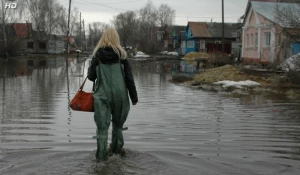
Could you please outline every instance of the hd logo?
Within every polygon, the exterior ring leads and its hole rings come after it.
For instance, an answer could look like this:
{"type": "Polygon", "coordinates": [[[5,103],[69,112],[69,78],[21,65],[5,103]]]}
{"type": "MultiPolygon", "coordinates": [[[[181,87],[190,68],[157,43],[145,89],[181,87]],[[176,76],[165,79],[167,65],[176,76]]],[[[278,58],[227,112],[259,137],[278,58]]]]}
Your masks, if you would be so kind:
{"type": "Polygon", "coordinates": [[[13,1],[16,1],[14,0],[7,0],[9,1],[5,3],[5,9],[16,9],[17,5],[17,3],[13,1]]]}

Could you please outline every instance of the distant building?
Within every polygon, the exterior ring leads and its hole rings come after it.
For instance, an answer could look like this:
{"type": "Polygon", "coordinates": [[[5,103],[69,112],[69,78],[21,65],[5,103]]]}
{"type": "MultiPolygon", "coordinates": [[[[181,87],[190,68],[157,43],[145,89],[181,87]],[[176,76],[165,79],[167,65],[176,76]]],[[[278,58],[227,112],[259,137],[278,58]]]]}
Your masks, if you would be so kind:
{"type": "Polygon", "coordinates": [[[177,51],[180,54],[182,54],[182,50],[180,46],[181,46],[182,42],[185,41],[186,37],[185,34],[186,30],[186,26],[173,26],[172,29],[172,43],[173,49],[177,51]]]}
{"type": "MultiPolygon", "coordinates": [[[[245,19],[243,23],[243,37],[242,56],[244,62],[253,62],[260,63],[264,64],[273,63],[276,58],[282,60],[290,55],[286,49],[281,47],[282,41],[286,36],[282,29],[286,29],[293,32],[293,29],[287,29],[290,27],[277,21],[275,9],[276,10],[277,6],[279,9],[283,7],[291,7],[300,8],[299,3],[287,3],[265,2],[261,2],[251,1],[247,7],[245,15],[245,19]]],[[[296,51],[299,45],[296,42],[294,46],[296,51]]]]}
{"type": "MultiPolygon", "coordinates": [[[[32,29],[32,24],[30,23],[12,23],[6,25],[6,29],[8,45],[8,51],[9,55],[17,55],[27,53],[53,54],[55,54],[62,53],[65,46],[65,41],[64,41],[62,36],[52,35],[54,34],[48,35],[47,36],[46,32],[42,31],[37,32],[32,29]]],[[[74,43],[74,40],[71,36],[70,41],[70,43],[74,43]]]]}
{"type": "MultiPolygon", "coordinates": [[[[12,55],[17,55],[23,52],[25,52],[25,44],[26,44],[25,40],[30,37],[31,31],[32,31],[32,27],[31,23],[7,23],[5,26],[6,37],[7,41],[7,53],[5,54],[12,55]]],[[[1,55],[4,55],[4,48],[3,39],[0,39],[1,41],[1,55]]],[[[1,25],[0,30],[1,34],[2,32],[2,24],[0,24],[1,25]]]]}
{"type": "MultiPolygon", "coordinates": [[[[210,22],[211,23],[205,22],[188,22],[186,29],[185,35],[186,39],[181,43],[182,54],[186,54],[192,52],[204,52],[211,53],[222,52],[222,23],[210,22]]],[[[237,31],[237,26],[239,26],[235,23],[225,23],[224,28],[224,52],[228,54],[232,54],[232,42],[235,42],[238,34],[237,31]]]]}
{"type": "MultiPolygon", "coordinates": [[[[152,31],[151,36],[151,43],[152,43],[154,47],[149,50],[151,52],[170,51],[168,50],[173,49],[172,46],[172,27],[153,27],[151,31],[152,31]]],[[[142,42],[141,41],[140,46],[143,49],[141,50],[146,50],[148,43],[144,43],[142,42]]]]}

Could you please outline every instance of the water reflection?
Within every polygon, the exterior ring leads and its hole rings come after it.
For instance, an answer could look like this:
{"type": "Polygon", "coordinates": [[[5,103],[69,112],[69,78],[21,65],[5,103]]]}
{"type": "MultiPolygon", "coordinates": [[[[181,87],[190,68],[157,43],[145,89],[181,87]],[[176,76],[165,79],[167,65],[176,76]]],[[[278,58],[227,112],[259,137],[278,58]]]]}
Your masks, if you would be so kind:
{"type": "MultiPolygon", "coordinates": [[[[59,111],[61,107],[65,108],[68,109],[68,124],[71,125],[71,111],[68,107],[68,103],[64,103],[65,105],[61,106],[61,102],[66,94],[65,98],[69,101],[74,90],[70,89],[70,85],[75,88],[79,87],[71,84],[74,83],[79,84],[82,78],[76,73],[81,71],[80,75],[82,75],[85,68],[84,69],[85,60],[81,59],[64,59],[62,56],[57,58],[45,59],[38,59],[34,60],[30,59],[11,59],[7,61],[1,61],[1,67],[0,65],[2,83],[1,84],[2,89],[1,104],[1,131],[2,141],[6,140],[7,142],[18,141],[22,140],[26,142],[37,141],[36,139],[43,141],[45,136],[53,136],[57,135],[51,131],[57,128],[50,125],[57,125],[56,117],[63,117],[65,110],[59,111]],[[70,83],[69,75],[73,76],[72,83],[70,83]],[[44,125],[46,129],[40,130],[41,126],[39,125],[44,125]],[[41,138],[35,137],[32,136],[41,136],[41,138]],[[2,137],[5,135],[10,137],[2,137]]],[[[46,142],[50,142],[47,138],[46,142]]]]}
{"type": "MultiPolygon", "coordinates": [[[[178,160],[177,164],[184,164],[188,161],[191,168],[201,166],[214,174],[232,174],[241,168],[247,172],[255,172],[263,174],[268,170],[263,167],[271,164],[277,175],[283,167],[278,165],[287,165],[299,170],[299,149],[300,145],[299,132],[300,116],[299,99],[290,99],[282,96],[268,95],[247,95],[235,97],[197,90],[173,84],[168,81],[174,73],[182,73],[182,61],[130,61],[139,95],[139,102],[137,106],[132,106],[126,125],[130,129],[124,133],[127,148],[145,151],[149,151],[168,160],[178,160]],[[232,168],[227,171],[223,170],[225,164],[232,168]],[[185,154],[184,161],[180,162],[185,154]]],[[[70,110],[69,103],[86,76],[87,70],[90,60],[71,58],[58,58],[51,59],[41,59],[37,60],[27,59],[1,61],[0,68],[0,110],[1,118],[0,135],[1,143],[0,152],[5,153],[12,151],[35,149],[47,149],[63,151],[67,150],[78,151],[86,150],[90,151],[96,148],[95,140],[91,139],[96,129],[93,119],[93,113],[78,112],[70,110]]],[[[85,87],[86,92],[92,89],[92,83],[88,82],[85,87]]],[[[193,169],[187,174],[198,174],[193,169]]],[[[284,169],[289,173],[294,172],[290,169],[284,169]]]]}

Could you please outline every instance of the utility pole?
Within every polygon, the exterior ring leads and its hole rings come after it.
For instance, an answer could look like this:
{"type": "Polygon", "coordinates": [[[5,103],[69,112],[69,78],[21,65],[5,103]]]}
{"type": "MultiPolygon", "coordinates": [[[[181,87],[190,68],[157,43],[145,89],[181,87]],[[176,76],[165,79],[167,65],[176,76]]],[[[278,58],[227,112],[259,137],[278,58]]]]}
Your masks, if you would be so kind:
{"type": "Polygon", "coordinates": [[[224,0],[222,0],[222,53],[224,53],[224,0]]]}
{"type": "Polygon", "coordinates": [[[81,11],[80,13],[80,49],[82,52],[82,35],[81,22],[81,11]]]}
{"type": "Polygon", "coordinates": [[[3,34],[4,48],[4,53],[6,56],[6,58],[8,58],[7,49],[7,38],[5,24],[6,24],[5,19],[5,12],[6,10],[4,5],[4,1],[2,0],[2,30],[3,34]]]}
{"type": "Polygon", "coordinates": [[[70,23],[70,16],[71,4],[71,0],[69,0],[69,5],[68,20],[67,35],[67,44],[66,49],[68,55],[69,53],[69,37],[70,23]]]}
{"type": "Polygon", "coordinates": [[[89,35],[90,47],[93,46],[92,43],[92,35],[91,24],[89,22],[89,35]]]}
{"type": "Polygon", "coordinates": [[[83,20],[83,36],[84,34],[83,38],[84,36],[85,49],[86,51],[87,49],[86,38],[85,33],[85,29],[84,18],[83,20]]]}

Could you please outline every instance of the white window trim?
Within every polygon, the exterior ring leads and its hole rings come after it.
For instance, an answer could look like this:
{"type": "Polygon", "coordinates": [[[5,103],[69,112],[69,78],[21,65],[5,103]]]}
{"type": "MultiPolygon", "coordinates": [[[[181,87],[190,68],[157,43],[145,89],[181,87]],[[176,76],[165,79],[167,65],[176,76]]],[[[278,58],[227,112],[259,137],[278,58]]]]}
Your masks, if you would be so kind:
{"type": "Polygon", "coordinates": [[[206,49],[206,44],[205,40],[200,40],[200,45],[200,49],[206,49]],[[203,44],[203,47],[201,47],[202,45],[201,44],[203,44]]]}
{"type": "Polygon", "coordinates": [[[255,47],[258,47],[258,33],[255,33],[255,47]]]}
{"type": "Polygon", "coordinates": [[[271,45],[271,32],[265,32],[264,35],[264,47],[270,47],[271,45]],[[267,44],[267,39],[266,41],[267,37],[266,39],[267,33],[269,36],[269,44],[267,44]]]}
{"type": "Polygon", "coordinates": [[[246,47],[249,47],[249,34],[246,34],[246,47]]]}
{"type": "Polygon", "coordinates": [[[194,48],[194,41],[193,40],[189,40],[188,42],[187,40],[187,48],[194,48]],[[189,42],[192,42],[193,43],[192,46],[189,46],[189,42]]]}

